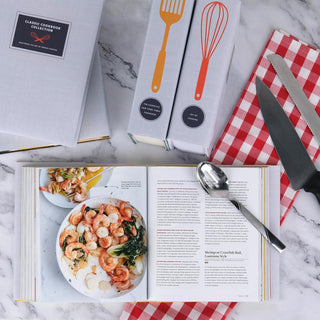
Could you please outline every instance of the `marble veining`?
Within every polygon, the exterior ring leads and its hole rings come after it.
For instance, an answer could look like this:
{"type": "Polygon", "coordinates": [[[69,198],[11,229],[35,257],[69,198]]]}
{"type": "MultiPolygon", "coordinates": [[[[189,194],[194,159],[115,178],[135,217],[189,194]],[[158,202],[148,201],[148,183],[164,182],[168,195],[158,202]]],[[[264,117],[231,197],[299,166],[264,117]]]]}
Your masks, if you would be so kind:
{"type": "MultiPolygon", "coordinates": [[[[59,161],[63,160],[93,162],[143,164],[173,164],[196,163],[203,158],[196,155],[173,151],[168,152],[160,148],[141,144],[134,145],[127,136],[126,131],[147,26],[151,0],[106,0],[102,20],[102,29],[99,42],[112,135],[111,141],[93,142],[79,145],[74,148],[59,147],[16,153],[0,155],[0,319],[7,319],[111,319],[118,319],[123,308],[123,303],[92,303],[84,304],[26,303],[14,301],[12,285],[13,277],[14,223],[15,165],[15,161],[59,161]]],[[[268,303],[239,303],[228,317],[233,320],[276,319],[288,320],[319,319],[320,313],[318,308],[320,296],[320,207],[314,196],[301,191],[281,228],[281,237],[288,247],[281,256],[280,285],[280,301],[268,303]]],[[[224,102],[220,112],[220,120],[217,131],[222,131],[273,29],[283,29],[311,45],[320,47],[320,30],[319,26],[320,2],[316,0],[243,0],[242,4],[240,24],[224,102]]],[[[315,164],[320,170],[320,160],[315,164]]]]}
{"type": "Polygon", "coordinates": [[[113,51],[110,45],[102,44],[104,43],[99,43],[101,50],[101,55],[104,60],[105,71],[105,75],[110,79],[117,82],[121,87],[121,88],[125,88],[134,91],[136,79],[137,79],[137,74],[133,67],[133,64],[127,61],[126,61],[113,51]]]}

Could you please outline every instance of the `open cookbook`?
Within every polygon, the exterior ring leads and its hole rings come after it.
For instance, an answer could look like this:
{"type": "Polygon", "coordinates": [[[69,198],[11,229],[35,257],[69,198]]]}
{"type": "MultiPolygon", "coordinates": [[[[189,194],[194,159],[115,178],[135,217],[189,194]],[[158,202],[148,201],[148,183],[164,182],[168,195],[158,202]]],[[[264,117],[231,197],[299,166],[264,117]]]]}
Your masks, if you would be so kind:
{"type": "MultiPolygon", "coordinates": [[[[16,243],[14,292],[16,300],[52,302],[137,301],[153,300],[162,301],[264,301],[278,298],[279,284],[279,255],[226,199],[210,198],[202,189],[197,179],[195,166],[94,166],[81,163],[52,163],[32,164],[20,163],[16,171],[17,182],[20,186],[16,199],[16,218],[15,225],[16,243]]],[[[230,180],[230,192],[251,210],[275,235],[279,234],[280,207],[279,166],[253,166],[247,167],[223,167],[230,180]]]]}

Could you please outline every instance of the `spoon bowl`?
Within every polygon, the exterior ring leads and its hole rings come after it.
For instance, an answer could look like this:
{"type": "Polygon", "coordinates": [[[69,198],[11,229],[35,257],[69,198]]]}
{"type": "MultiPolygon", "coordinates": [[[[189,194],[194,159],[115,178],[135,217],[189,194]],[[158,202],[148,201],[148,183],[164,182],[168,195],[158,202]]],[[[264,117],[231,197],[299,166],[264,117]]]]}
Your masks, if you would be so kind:
{"type": "Polygon", "coordinates": [[[268,229],[243,205],[237,200],[230,195],[229,190],[229,184],[227,176],[222,169],[212,164],[211,162],[203,161],[197,167],[197,176],[200,183],[202,187],[211,197],[216,198],[225,198],[229,200],[245,217],[261,234],[275,249],[281,252],[285,249],[285,245],[268,229]]]}
{"type": "Polygon", "coordinates": [[[197,168],[197,176],[200,183],[203,188],[210,196],[215,197],[224,198],[229,195],[229,184],[228,179],[224,172],[220,168],[215,166],[211,163],[204,161],[199,164],[197,168]]]}

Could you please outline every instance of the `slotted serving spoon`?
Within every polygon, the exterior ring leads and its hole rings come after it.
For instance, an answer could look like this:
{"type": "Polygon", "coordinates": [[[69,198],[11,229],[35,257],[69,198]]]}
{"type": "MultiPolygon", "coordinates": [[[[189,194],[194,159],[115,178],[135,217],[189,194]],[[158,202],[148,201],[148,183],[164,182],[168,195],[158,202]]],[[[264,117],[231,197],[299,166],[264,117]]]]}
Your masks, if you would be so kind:
{"type": "Polygon", "coordinates": [[[203,160],[197,167],[197,176],[200,183],[202,187],[211,197],[216,198],[225,198],[229,200],[244,216],[261,234],[277,251],[281,253],[285,249],[285,245],[267,228],[244,206],[237,200],[230,195],[229,190],[229,184],[228,179],[226,175],[223,170],[209,162],[203,160]]]}

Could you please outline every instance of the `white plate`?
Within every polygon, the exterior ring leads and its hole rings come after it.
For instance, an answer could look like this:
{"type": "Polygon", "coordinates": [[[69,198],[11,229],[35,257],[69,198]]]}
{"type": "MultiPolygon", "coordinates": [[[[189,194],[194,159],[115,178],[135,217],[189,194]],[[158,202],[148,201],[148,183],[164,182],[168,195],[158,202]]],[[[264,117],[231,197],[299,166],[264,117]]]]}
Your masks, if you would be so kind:
{"type": "MultiPolygon", "coordinates": [[[[73,202],[71,198],[69,201],[69,199],[65,197],[60,194],[53,194],[49,192],[42,191],[43,194],[46,199],[53,204],[60,207],[65,208],[73,208],[79,204],[78,202],[73,202]]],[[[101,178],[98,182],[96,186],[101,186],[106,185],[110,178],[112,174],[112,167],[106,167],[102,174],[101,178]]],[[[40,180],[39,182],[40,186],[45,187],[47,186],[50,180],[47,169],[41,169],[40,174],[40,180]]]]}
{"type": "MultiPolygon", "coordinates": [[[[143,273],[134,280],[131,281],[133,288],[119,292],[117,290],[114,285],[108,292],[104,292],[99,289],[95,291],[90,291],[87,287],[84,278],[85,275],[92,272],[92,266],[96,264],[97,270],[98,282],[104,280],[109,282],[110,278],[100,266],[98,257],[89,256],[88,266],[81,271],[82,277],[77,277],[72,274],[69,267],[63,257],[64,256],[63,251],[59,244],[59,238],[64,229],[70,224],[68,220],[72,212],[76,210],[80,210],[83,204],[92,208],[98,208],[102,203],[111,204],[118,206],[122,200],[110,198],[91,198],[77,205],[66,217],[59,228],[56,241],[56,254],[59,267],[66,281],[75,289],[79,292],[89,297],[101,300],[119,297],[135,289],[139,284],[144,276],[146,265],[146,255],[144,255],[143,262],[143,273]]],[[[143,219],[138,211],[133,206],[133,213],[138,215],[141,219],[141,223],[146,231],[146,227],[143,219]]]]}

